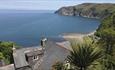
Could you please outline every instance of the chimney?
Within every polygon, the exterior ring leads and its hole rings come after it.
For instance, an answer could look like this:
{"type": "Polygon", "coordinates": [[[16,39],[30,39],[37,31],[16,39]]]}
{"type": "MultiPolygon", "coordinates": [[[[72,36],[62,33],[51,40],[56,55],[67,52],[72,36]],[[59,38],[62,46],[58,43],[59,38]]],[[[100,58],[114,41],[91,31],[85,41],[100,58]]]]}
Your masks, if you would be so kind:
{"type": "Polygon", "coordinates": [[[41,45],[44,49],[45,48],[47,40],[47,38],[42,38],[41,41],[41,45]]]}
{"type": "Polygon", "coordinates": [[[13,52],[16,52],[16,49],[14,43],[13,45],[13,49],[12,47],[13,52]]]}

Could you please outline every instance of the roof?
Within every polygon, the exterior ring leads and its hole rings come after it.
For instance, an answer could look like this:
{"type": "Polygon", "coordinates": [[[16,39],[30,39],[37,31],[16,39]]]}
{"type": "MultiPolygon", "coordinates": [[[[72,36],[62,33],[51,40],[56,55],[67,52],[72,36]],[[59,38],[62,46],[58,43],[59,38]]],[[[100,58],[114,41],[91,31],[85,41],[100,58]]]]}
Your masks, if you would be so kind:
{"type": "MultiPolygon", "coordinates": [[[[69,50],[67,50],[67,49],[62,47],[58,45],[54,42],[50,41],[48,41],[45,48],[45,52],[43,58],[42,56],[41,65],[40,63],[39,68],[37,64],[35,69],[42,70],[51,70],[52,65],[57,61],[62,61],[62,62],[66,59],[69,54],[69,50]]],[[[39,64],[39,63],[38,62],[38,64],[39,64]]]]}
{"type": "MultiPolygon", "coordinates": [[[[46,46],[44,50],[46,50],[44,52],[44,56],[42,56],[40,60],[36,62],[36,63],[33,68],[35,68],[32,70],[51,70],[52,65],[57,61],[61,61],[61,62],[65,61],[65,60],[69,54],[69,50],[66,48],[59,45],[57,45],[55,41],[50,41],[48,40],[46,44],[46,46]]],[[[37,48],[33,47],[30,48],[26,48],[17,50],[13,53],[14,59],[15,67],[18,68],[24,67],[29,65],[25,58],[25,52],[28,56],[32,56],[34,54],[35,55],[43,53],[43,51],[36,51],[39,50],[41,50],[39,46],[39,49],[38,48],[37,46],[37,48]],[[35,52],[32,52],[33,51],[35,52]]],[[[58,42],[62,42],[66,40],[62,40],[60,41],[60,39],[58,42]]]]}
{"type": "Polygon", "coordinates": [[[58,45],[67,49],[71,51],[72,50],[71,43],[69,41],[66,41],[62,42],[56,42],[57,45],[58,43],[58,45]]]}
{"type": "MultiPolygon", "coordinates": [[[[19,68],[24,67],[29,65],[27,61],[26,60],[25,53],[29,52],[35,49],[36,51],[36,49],[40,49],[40,47],[29,47],[31,48],[27,48],[17,49],[13,52],[14,62],[16,68],[19,68]]],[[[33,54],[29,54],[27,55],[31,55],[33,54]]]]}
{"type": "Polygon", "coordinates": [[[57,37],[51,37],[47,39],[54,42],[63,42],[68,40],[65,39],[61,36],[57,37]]]}
{"type": "Polygon", "coordinates": [[[24,50],[22,49],[18,50],[16,50],[14,54],[13,52],[14,62],[16,68],[20,68],[26,66],[28,66],[29,65],[26,60],[25,57],[24,50]]]}
{"type": "Polygon", "coordinates": [[[45,52],[42,50],[37,50],[35,51],[33,50],[24,54],[28,55],[27,56],[39,55],[43,54],[45,52]]]}

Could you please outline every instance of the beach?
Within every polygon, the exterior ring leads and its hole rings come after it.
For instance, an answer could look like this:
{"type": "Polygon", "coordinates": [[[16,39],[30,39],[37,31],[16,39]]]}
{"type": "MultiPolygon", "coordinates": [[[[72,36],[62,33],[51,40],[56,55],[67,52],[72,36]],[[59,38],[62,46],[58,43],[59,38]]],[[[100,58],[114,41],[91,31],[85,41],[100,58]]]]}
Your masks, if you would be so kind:
{"type": "Polygon", "coordinates": [[[69,50],[72,50],[70,41],[75,40],[76,41],[83,42],[83,39],[84,37],[94,35],[94,33],[97,31],[92,31],[92,32],[84,34],[78,33],[70,33],[66,34],[68,33],[62,35],[62,39],[63,38],[66,40],[61,42],[57,42],[55,43],[69,50]]]}
{"type": "Polygon", "coordinates": [[[91,31],[93,32],[83,34],[79,33],[72,33],[64,34],[62,37],[65,39],[77,39],[82,40],[84,38],[82,37],[88,36],[95,35],[93,34],[97,31],[91,31]]]}

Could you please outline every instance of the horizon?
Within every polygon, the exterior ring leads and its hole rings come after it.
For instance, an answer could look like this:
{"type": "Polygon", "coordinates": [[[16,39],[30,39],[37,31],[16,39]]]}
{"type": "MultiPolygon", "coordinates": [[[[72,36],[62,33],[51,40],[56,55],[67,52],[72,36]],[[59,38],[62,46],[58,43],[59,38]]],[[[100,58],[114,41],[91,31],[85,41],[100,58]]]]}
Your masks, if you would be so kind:
{"type": "Polygon", "coordinates": [[[0,9],[3,10],[56,10],[64,6],[72,6],[84,3],[113,3],[114,5],[115,1],[113,0],[109,1],[103,0],[99,1],[101,0],[82,0],[84,1],[76,0],[41,0],[43,1],[39,0],[40,1],[36,0],[32,1],[33,0],[1,0],[0,3],[0,9]]]}

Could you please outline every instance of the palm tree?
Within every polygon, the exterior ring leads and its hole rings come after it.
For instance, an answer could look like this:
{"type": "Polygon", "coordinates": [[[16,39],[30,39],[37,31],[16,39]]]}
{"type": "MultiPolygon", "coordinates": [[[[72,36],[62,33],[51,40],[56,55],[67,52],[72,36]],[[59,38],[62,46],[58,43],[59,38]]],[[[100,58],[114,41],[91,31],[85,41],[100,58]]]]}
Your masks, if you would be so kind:
{"type": "Polygon", "coordinates": [[[92,65],[93,62],[98,59],[101,58],[102,54],[101,56],[101,51],[98,49],[94,47],[90,44],[79,44],[75,45],[77,44],[72,44],[72,46],[73,50],[71,51],[69,56],[67,58],[69,62],[73,65],[77,67],[81,70],[85,70],[89,67],[88,66],[92,65]]]}

